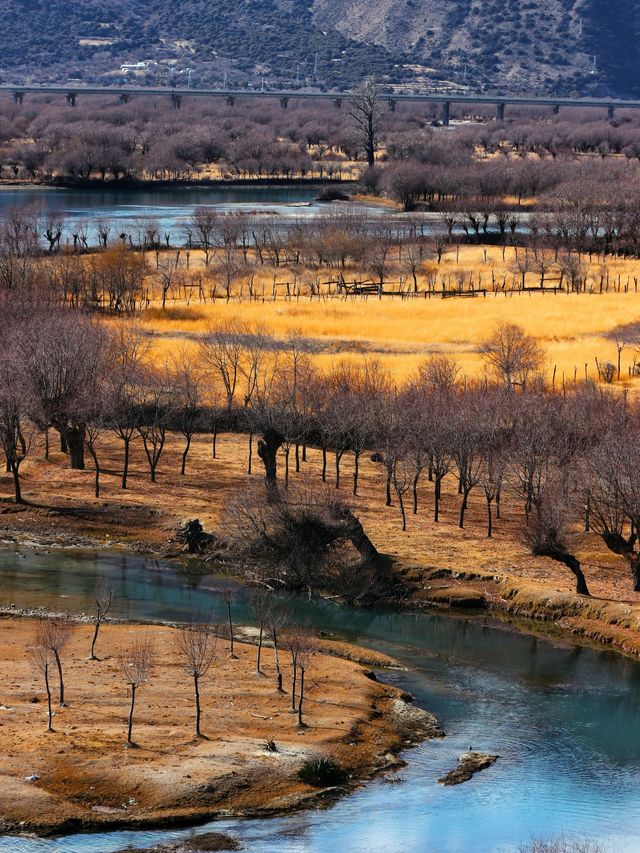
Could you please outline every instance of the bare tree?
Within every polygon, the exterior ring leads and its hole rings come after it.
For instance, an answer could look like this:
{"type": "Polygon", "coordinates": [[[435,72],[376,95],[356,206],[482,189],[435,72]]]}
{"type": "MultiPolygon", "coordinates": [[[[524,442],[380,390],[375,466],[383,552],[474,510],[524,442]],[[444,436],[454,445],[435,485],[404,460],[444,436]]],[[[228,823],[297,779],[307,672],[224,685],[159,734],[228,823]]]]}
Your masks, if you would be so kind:
{"type": "Polygon", "coordinates": [[[94,595],[94,631],[91,643],[89,660],[97,660],[95,653],[95,647],[100,629],[102,624],[108,615],[113,605],[115,597],[115,592],[110,582],[106,577],[101,577],[97,582],[94,595]]]}
{"type": "Polygon", "coordinates": [[[579,561],[569,546],[569,527],[566,520],[567,516],[566,502],[562,495],[563,487],[558,485],[555,489],[549,485],[536,502],[532,522],[524,528],[523,539],[533,554],[537,556],[545,556],[563,564],[572,572],[576,580],[576,593],[588,596],[589,590],[579,561]]]}
{"type": "Polygon", "coordinates": [[[59,678],[59,707],[65,707],[65,699],[63,674],[61,656],[64,649],[70,640],[73,626],[68,617],[51,617],[40,621],[37,628],[35,646],[48,650],[55,661],[59,678]]]}
{"type": "Polygon", "coordinates": [[[508,388],[518,386],[525,387],[529,378],[536,372],[540,370],[543,364],[543,353],[537,341],[516,324],[501,322],[497,326],[491,336],[481,344],[481,352],[485,361],[499,380],[505,383],[508,388]]]}
{"type": "Polygon", "coordinates": [[[202,393],[201,389],[202,381],[198,371],[193,365],[191,356],[185,349],[181,349],[174,355],[171,366],[172,404],[176,414],[175,425],[177,429],[185,438],[185,445],[181,460],[181,475],[185,476],[187,458],[196,429],[200,413],[202,398],[202,393]]]}
{"type": "Polygon", "coordinates": [[[157,467],[165,446],[166,437],[173,411],[173,402],[170,378],[167,369],[149,369],[145,371],[142,389],[143,399],[143,412],[140,420],[137,424],[136,428],[142,439],[149,466],[151,482],[156,482],[157,467]]]}
{"type": "Polygon", "coordinates": [[[375,156],[377,145],[377,138],[382,122],[382,114],[379,101],[379,91],[373,79],[369,78],[362,83],[354,93],[350,100],[349,107],[349,115],[353,121],[356,133],[365,153],[369,167],[373,167],[375,163],[375,156]]]}
{"type": "Polygon", "coordinates": [[[10,328],[3,327],[0,323],[0,337],[4,338],[4,350],[0,363],[0,445],[5,457],[7,470],[13,476],[15,503],[23,503],[20,476],[20,468],[33,446],[36,438],[40,431],[36,425],[28,416],[29,409],[33,407],[29,386],[25,379],[21,362],[15,347],[11,343],[10,328]]]}
{"type": "Polygon", "coordinates": [[[240,322],[232,320],[224,322],[213,328],[206,334],[201,344],[201,357],[204,366],[218,374],[224,387],[227,407],[230,412],[233,404],[240,372],[240,367],[243,355],[243,337],[248,331],[240,322]]]}
{"type": "Polygon", "coordinates": [[[232,607],[238,596],[237,591],[233,586],[220,586],[214,590],[222,599],[225,605],[227,612],[227,618],[229,633],[229,657],[236,658],[234,650],[234,634],[232,614],[232,607]]]}
{"type": "Polygon", "coordinates": [[[138,325],[130,321],[126,324],[120,323],[115,328],[112,341],[113,360],[108,377],[108,389],[106,393],[108,409],[107,421],[111,429],[123,443],[124,453],[121,488],[126,490],[128,476],[131,445],[138,433],[137,428],[141,420],[142,412],[141,388],[143,375],[142,368],[149,351],[149,342],[138,325]]]}
{"type": "Polygon", "coordinates": [[[270,589],[258,587],[250,590],[249,595],[249,601],[259,632],[256,661],[256,672],[261,675],[261,654],[262,650],[264,633],[272,622],[273,594],[270,589]]]}
{"type": "Polygon", "coordinates": [[[195,708],[195,737],[202,737],[201,722],[200,682],[208,673],[216,657],[217,651],[217,639],[213,632],[213,626],[209,620],[198,619],[192,622],[178,631],[176,638],[176,645],[181,661],[182,670],[193,679],[195,708]]]}
{"type": "Polygon", "coordinates": [[[49,312],[26,323],[18,339],[18,348],[28,384],[35,403],[35,419],[43,429],[50,425],[57,429],[64,443],[69,449],[71,468],[84,469],[84,440],[87,410],[106,374],[106,360],[110,352],[105,328],[85,317],[67,312],[49,312]]]}
{"type": "Polygon", "coordinates": [[[154,643],[146,638],[136,637],[128,647],[119,651],[118,660],[121,673],[131,692],[131,700],[128,718],[126,747],[134,747],[135,745],[132,739],[132,733],[136,696],[139,689],[151,678],[156,662],[156,653],[154,643]]]}
{"type": "Polygon", "coordinates": [[[307,637],[307,642],[300,645],[297,655],[297,665],[299,672],[298,716],[298,727],[304,727],[305,725],[303,718],[303,704],[305,693],[305,677],[307,672],[311,666],[313,659],[313,655],[312,646],[310,641],[307,637]]]}
{"type": "Polygon", "coordinates": [[[29,648],[29,653],[30,659],[34,667],[43,677],[46,691],[48,711],[48,723],[47,730],[53,733],[52,719],[53,715],[52,708],[52,697],[50,681],[50,673],[53,662],[53,657],[50,649],[39,644],[39,638],[37,635],[36,643],[29,648]]]}
{"type": "Polygon", "coordinates": [[[283,692],[283,676],[280,661],[280,637],[287,624],[288,618],[288,613],[282,605],[274,600],[269,609],[269,613],[267,625],[267,631],[273,644],[274,652],[274,661],[276,669],[277,681],[277,688],[278,692],[283,692]]]}

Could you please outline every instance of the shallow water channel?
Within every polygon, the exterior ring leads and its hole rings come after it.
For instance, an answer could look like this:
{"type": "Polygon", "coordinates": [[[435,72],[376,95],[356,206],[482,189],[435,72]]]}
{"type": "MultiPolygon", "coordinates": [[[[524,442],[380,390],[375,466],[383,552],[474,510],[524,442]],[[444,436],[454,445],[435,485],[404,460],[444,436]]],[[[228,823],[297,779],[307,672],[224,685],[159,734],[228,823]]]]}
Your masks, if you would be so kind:
{"type": "MultiPolygon", "coordinates": [[[[533,838],[577,834],[612,842],[616,851],[640,851],[640,665],[617,654],[560,644],[512,632],[482,618],[462,619],[438,614],[383,611],[355,611],[325,602],[296,602],[298,613],[321,628],[396,656],[409,670],[383,673],[381,677],[413,692],[419,705],[437,714],[448,737],[410,749],[396,785],[379,778],[330,808],[271,819],[218,821],[208,827],[234,834],[251,853],[434,853],[512,851],[533,838]],[[470,748],[500,754],[497,764],[460,786],[445,789],[435,780],[454,765],[459,753],[470,748]]],[[[18,607],[44,606],[78,612],[89,609],[89,598],[99,574],[107,574],[118,592],[118,616],[147,620],[180,620],[202,607],[223,611],[210,588],[224,581],[196,569],[180,570],[175,565],[117,553],[34,550],[8,547],[0,551],[0,601],[18,607]]],[[[106,853],[205,831],[202,827],[192,830],[102,833],[54,839],[0,838],[1,853],[106,853]]],[[[249,621],[243,605],[238,604],[236,619],[249,621]]]]}

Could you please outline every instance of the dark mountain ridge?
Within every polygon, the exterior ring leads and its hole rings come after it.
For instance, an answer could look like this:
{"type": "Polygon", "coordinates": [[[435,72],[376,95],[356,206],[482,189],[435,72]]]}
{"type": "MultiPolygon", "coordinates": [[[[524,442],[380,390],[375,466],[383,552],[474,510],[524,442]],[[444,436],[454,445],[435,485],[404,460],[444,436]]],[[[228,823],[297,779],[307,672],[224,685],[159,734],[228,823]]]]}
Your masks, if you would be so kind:
{"type": "Polygon", "coordinates": [[[415,89],[452,89],[598,95],[640,98],[640,7],[626,0],[463,0],[379,0],[374,4],[360,0],[214,0],[103,0],[0,0],[0,10],[4,24],[0,32],[0,76],[3,82],[53,81],[116,82],[129,78],[153,84],[219,85],[225,78],[232,85],[275,85],[347,88],[366,75],[373,75],[383,83],[415,89]],[[145,63],[137,69],[122,70],[122,64],[145,63]]]}

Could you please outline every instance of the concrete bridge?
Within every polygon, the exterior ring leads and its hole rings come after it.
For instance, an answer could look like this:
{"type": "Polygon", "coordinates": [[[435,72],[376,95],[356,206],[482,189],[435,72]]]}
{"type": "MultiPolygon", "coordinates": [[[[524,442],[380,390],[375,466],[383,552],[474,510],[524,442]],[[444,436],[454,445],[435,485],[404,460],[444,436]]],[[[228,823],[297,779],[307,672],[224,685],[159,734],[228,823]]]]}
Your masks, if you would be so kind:
{"type": "MultiPolygon", "coordinates": [[[[70,106],[75,106],[78,98],[82,96],[108,96],[117,98],[124,103],[136,96],[161,96],[169,98],[174,108],[179,109],[184,98],[222,98],[231,106],[241,99],[274,99],[279,101],[282,108],[286,108],[291,100],[333,102],[337,109],[353,95],[349,92],[312,92],[277,90],[235,90],[123,86],[90,86],[84,87],[37,85],[0,85],[0,92],[12,95],[15,103],[22,105],[25,95],[64,95],[70,106]]],[[[444,126],[449,125],[451,106],[456,103],[472,106],[495,106],[497,121],[503,122],[507,106],[549,108],[555,115],[563,108],[599,109],[606,112],[609,119],[613,118],[615,111],[621,109],[635,110],[640,109],[640,100],[619,100],[604,98],[564,98],[554,97],[445,94],[380,94],[379,101],[387,105],[390,111],[394,111],[398,103],[428,103],[441,105],[441,119],[444,126]]]]}

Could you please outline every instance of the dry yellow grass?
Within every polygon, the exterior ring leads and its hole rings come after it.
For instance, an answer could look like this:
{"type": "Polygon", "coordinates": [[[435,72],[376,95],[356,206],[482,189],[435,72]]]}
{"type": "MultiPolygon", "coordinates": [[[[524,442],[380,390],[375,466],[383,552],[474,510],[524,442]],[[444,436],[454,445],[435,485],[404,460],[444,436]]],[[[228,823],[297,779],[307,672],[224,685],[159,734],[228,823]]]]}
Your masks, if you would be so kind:
{"type": "MultiPolygon", "coordinates": [[[[166,310],[166,318],[156,309],[149,317],[142,315],[143,322],[156,336],[156,352],[160,358],[174,349],[179,339],[189,346],[212,325],[233,318],[264,327],[279,338],[297,331],[322,343],[323,351],[318,358],[319,365],[326,367],[345,357],[357,357],[360,350],[376,354],[400,382],[424,359],[435,352],[453,355],[466,375],[473,376],[482,371],[483,365],[478,349],[481,341],[489,335],[497,322],[503,320],[517,323],[537,338],[545,351],[548,373],[556,366],[559,380],[563,372],[572,379],[576,369],[579,378],[583,377],[586,363],[589,377],[596,377],[595,359],[616,361],[615,344],[603,337],[617,326],[640,318],[640,293],[625,293],[591,294],[510,293],[463,299],[421,298],[401,301],[394,297],[319,301],[301,297],[299,301],[253,302],[244,301],[193,303],[188,307],[180,306],[180,319],[174,319],[172,310],[166,310]]],[[[633,350],[623,352],[623,374],[633,360],[633,350]]]]}
{"type": "MultiPolygon", "coordinates": [[[[341,359],[359,358],[362,351],[375,355],[399,382],[407,378],[422,360],[434,353],[446,353],[456,358],[466,376],[476,376],[484,369],[478,346],[500,320],[518,323],[539,341],[545,351],[549,377],[555,366],[558,383],[586,376],[597,378],[595,360],[616,361],[616,346],[604,336],[617,326],[640,318],[640,294],[635,290],[634,277],[640,277],[640,264],[636,260],[607,258],[606,267],[596,257],[587,267],[587,288],[593,292],[574,294],[492,290],[492,275],[499,288],[505,276],[509,287],[514,277],[509,270],[515,250],[492,246],[465,246],[446,252],[440,264],[430,260],[419,278],[420,291],[426,291],[431,280],[439,293],[425,299],[424,292],[401,300],[398,295],[309,298],[305,282],[335,278],[335,270],[296,272],[303,296],[286,298],[284,287],[279,287],[275,302],[272,297],[273,281],[293,283],[295,274],[286,268],[259,267],[253,286],[261,299],[248,300],[246,285],[236,284],[231,300],[225,302],[218,287],[216,300],[185,299],[183,294],[173,294],[163,312],[156,298],[142,315],[142,322],[156,338],[156,357],[161,360],[174,350],[178,341],[189,349],[210,326],[232,318],[263,328],[281,339],[296,331],[323,344],[316,363],[325,370],[341,359]],[[474,285],[489,289],[485,296],[442,299],[442,278],[451,286],[458,275],[473,276],[474,285]],[[608,274],[609,292],[599,292],[600,277],[608,274]]],[[[626,378],[635,353],[628,347],[622,357],[622,375],[626,378]]],[[[202,256],[194,250],[190,263],[192,272],[203,268],[202,256]]],[[[388,288],[397,286],[399,270],[391,270],[388,288]]],[[[344,276],[348,281],[365,274],[354,269],[344,276]]],[[[529,272],[526,284],[533,288],[539,277],[529,272]]]]}

